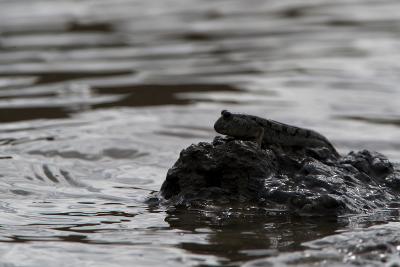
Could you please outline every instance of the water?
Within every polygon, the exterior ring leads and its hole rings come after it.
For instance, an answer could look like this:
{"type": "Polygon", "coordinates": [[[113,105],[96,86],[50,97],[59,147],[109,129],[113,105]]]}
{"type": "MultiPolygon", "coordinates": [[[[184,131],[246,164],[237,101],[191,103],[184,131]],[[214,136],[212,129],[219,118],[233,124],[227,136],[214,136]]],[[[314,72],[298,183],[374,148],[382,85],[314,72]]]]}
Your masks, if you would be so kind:
{"type": "Polygon", "coordinates": [[[168,170],[178,158],[180,150],[193,143],[211,140],[215,135],[212,126],[222,109],[248,113],[317,130],[329,138],[342,153],[365,148],[383,153],[395,162],[400,161],[400,74],[400,18],[398,1],[327,1],[238,0],[90,1],[1,0],[0,5],[0,257],[3,266],[235,266],[270,257],[283,257],[305,250],[308,242],[334,234],[397,220],[397,213],[382,211],[371,215],[325,219],[284,217],[239,207],[211,207],[207,210],[187,210],[148,206],[144,201],[149,194],[159,189],[168,170]]]}

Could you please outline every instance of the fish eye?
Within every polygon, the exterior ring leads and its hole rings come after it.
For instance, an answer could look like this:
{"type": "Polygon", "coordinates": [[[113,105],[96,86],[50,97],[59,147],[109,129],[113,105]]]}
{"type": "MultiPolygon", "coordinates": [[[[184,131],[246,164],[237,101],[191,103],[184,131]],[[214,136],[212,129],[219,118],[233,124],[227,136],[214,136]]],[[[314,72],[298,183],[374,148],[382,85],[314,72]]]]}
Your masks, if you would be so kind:
{"type": "Polygon", "coordinates": [[[223,110],[222,109],[221,114],[224,118],[228,118],[232,115],[229,111],[225,110],[223,110]]]}

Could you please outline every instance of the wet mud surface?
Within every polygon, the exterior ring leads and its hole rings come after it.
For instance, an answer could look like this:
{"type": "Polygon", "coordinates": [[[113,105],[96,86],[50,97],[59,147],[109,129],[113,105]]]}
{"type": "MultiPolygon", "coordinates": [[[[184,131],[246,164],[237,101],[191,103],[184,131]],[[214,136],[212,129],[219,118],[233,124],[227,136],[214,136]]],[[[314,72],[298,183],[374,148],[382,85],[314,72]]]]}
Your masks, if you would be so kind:
{"type": "Polygon", "coordinates": [[[386,239],[369,239],[374,243],[393,244],[369,249],[373,255],[355,252],[356,262],[347,261],[349,254],[336,250],[336,246],[351,246],[350,240],[367,231],[367,237],[382,228],[389,233],[398,226],[398,202],[393,201],[372,212],[319,219],[287,215],[251,206],[212,204],[195,209],[150,205],[145,200],[160,189],[168,170],[178,158],[181,150],[199,142],[209,142],[216,135],[212,127],[222,109],[251,114],[316,130],[328,138],[341,154],[364,150],[381,152],[393,163],[400,162],[399,98],[399,3],[395,1],[317,1],[310,3],[299,1],[240,1],[232,0],[202,1],[194,0],[138,1],[134,0],[90,1],[5,0],[0,2],[0,263],[5,266],[58,266],[61,261],[67,266],[124,266],[134,263],[139,266],[261,266],[279,262],[289,265],[288,260],[313,253],[314,262],[332,259],[332,264],[345,260],[350,266],[370,260],[371,266],[379,261],[377,253],[385,254],[388,262],[396,255],[397,241],[386,239]],[[328,240],[329,250],[317,240],[328,240]],[[342,236],[344,244],[334,238],[342,236]]]}
{"type": "Polygon", "coordinates": [[[258,147],[255,142],[224,139],[216,137],[212,143],[203,142],[196,145],[192,145],[181,152],[178,160],[169,170],[160,191],[160,203],[165,200],[174,205],[202,206],[234,203],[244,205],[256,206],[286,214],[305,216],[334,216],[366,213],[389,208],[392,202],[399,201],[400,169],[395,169],[386,157],[378,153],[365,150],[338,157],[332,152],[323,147],[317,148],[303,148],[293,151],[293,148],[273,145],[263,149],[258,147]]]}

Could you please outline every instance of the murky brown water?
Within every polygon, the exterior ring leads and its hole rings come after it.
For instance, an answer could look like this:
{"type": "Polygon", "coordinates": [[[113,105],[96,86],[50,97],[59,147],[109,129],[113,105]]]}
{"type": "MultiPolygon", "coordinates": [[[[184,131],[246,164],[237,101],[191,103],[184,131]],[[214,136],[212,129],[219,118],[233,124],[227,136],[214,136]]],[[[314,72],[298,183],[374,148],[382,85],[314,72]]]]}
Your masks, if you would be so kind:
{"type": "Polygon", "coordinates": [[[358,0],[335,1],[229,0],[98,1],[2,0],[0,4],[0,256],[1,266],[194,266],[241,265],[256,266],[257,259],[305,250],[304,243],[342,231],[398,220],[389,210],[367,216],[332,219],[284,218],[231,207],[196,211],[172,210],[150,207],[143,202],[149,193],[159,189],[167,170],[177,160],[180,150],[193,143],[211,140],[215,134],[212,126],[221,109],[244,112],[318,130],[329,138],[342,153],[363,148],[382,152],[393,161],[400,161],[400,2],[393,0],[370,1],[358,0]]]}

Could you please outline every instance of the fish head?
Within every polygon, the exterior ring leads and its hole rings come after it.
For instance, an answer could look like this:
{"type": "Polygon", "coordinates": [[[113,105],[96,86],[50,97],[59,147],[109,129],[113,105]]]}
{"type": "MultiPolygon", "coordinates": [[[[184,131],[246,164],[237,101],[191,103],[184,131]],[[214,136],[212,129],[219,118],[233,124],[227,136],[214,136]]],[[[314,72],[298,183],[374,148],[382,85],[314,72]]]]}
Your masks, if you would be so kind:
{"type": "Polygon", "coordinates": [[[215,131],[221,134],[230,136],[238,138],[247,139],[256,137],[260,130],[260,126],[252,116],[242,114],[238,114],[232,113],[226,110],[222,110],[220,118],[215,122],[214,127],[215,131]]]}

